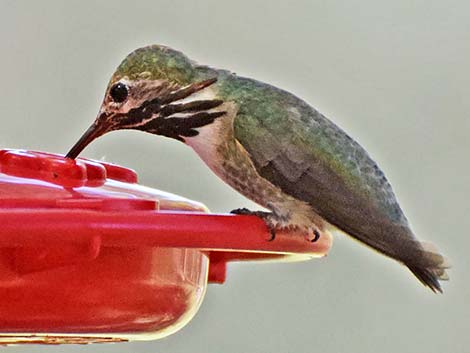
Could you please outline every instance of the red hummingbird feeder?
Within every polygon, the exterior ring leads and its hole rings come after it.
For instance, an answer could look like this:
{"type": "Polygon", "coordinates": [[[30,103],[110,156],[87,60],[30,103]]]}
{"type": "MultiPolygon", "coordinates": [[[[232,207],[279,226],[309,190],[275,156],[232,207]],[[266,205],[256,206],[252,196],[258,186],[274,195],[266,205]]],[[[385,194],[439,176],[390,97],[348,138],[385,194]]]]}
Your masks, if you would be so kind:
{"type": "Polygon", "coordinates": [[[243,260],[304,260],[324,256],[331,246],[331,239],[324,235],[315,243],[308,242],[303,237],[279,233],[274,241],[268,241],[270,235],[263,221],[253,216],[210,214],[204,205],[172,194],[139,185],[135,171],[116,165],[84,159],[71,160],[59,155],[21,150],[0,150],[0,344],[21,343],[83,343],[157,339],[175,332],[189,322],[201,305],[208,283],[224,283],[227,262],[243,260]]]}

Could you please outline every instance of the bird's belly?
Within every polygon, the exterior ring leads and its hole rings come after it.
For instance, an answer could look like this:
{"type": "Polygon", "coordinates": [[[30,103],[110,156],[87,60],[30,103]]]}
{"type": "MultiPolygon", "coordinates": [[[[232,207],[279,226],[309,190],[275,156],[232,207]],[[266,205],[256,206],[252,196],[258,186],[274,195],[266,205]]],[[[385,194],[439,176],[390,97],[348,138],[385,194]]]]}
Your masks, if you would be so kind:
{"type": "Polygon", "coordinates": [[[247,152],[236,139],[232,138],[222,141],[213,137],[219,135],[214,133],[218,126],[213,124],[210,130],[206,127],[202,129],[197,137],[188,139],[186,141],[215,174],[230,186],[249,199],[271,211],[282,220],[282,226],[291,226],[303,228],[309,228],[313,227],[324,230],[328,223],[315,213],[309,204],[284,193],[281,189],[259,175],[247,152]]]}

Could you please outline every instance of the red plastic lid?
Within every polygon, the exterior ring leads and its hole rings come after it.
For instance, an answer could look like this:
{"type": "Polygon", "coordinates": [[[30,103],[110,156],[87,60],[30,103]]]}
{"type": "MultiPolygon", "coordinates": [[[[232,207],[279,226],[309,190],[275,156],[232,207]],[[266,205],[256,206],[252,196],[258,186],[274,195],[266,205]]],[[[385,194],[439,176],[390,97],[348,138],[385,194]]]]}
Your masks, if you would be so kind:
{"type": "MultiPolygon", "coordinates": [[[[55,154],[18,150],[1,150],[0,158],[0,246],[34,246],[38,244],[55,246],[59,249],[66,249],[68,245],[73,249],[85,249],[80,256],[94,257],[102,244],[121,246],[152,246],[202,249],[210,254],[210,281],[222,283],[225,278],[225,263],[230,260],[275,259],[302,259],[324,256],[331,246],[331,238],[323,235],[316,243],[310,243],[301,236],[279,233],[274,241],[266,241],[270,236],[263,221],[253,216],[216,215],[207,213],[207,209],[199,203],[171,194],[137,185],[137,174],[132,170],[112,164],[84,159],[71,160],[55,154]]],[[[66,250],[55,255],[58,263],[73,258],[66,250]]]]}
{"type": "Polygon", "coordinates": [[[153,339],[166,336],[180,329],[193,317],[202,301],[208,282],[222,283],[225,279],[227,262],[234,260],[276,260],[307,259],[325,255],[331,244],[330,236],[322,236],[316,243],[310,243],[302,235],[278,233],[274,241],[267,241],[270,236],[265,223],[259,217],[209,214],[205,205],[168,193],[138,185],[135,171],[115,165],[85,159],[71,160],[49,153],[4,149],[0,154],[0,295],[0,343],[82,343],[119,341],[133,339],[153,339]]]}

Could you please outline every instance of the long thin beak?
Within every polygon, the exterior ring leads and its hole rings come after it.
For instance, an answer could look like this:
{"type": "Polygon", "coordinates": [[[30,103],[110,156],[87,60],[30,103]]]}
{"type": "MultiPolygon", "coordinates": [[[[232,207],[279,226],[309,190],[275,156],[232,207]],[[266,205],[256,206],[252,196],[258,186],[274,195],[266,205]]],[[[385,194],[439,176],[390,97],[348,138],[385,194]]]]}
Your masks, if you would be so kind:
{"type": "Polygon", "coordinates": [[[94,140],[102,135],[107,132],[107,124],[98,121],[101,119],[97,119],[86,131],[74,146],[70,150],[67,154],[66,158],[74,159],[82,152],[84,148],[88,145],[94,140]]]}

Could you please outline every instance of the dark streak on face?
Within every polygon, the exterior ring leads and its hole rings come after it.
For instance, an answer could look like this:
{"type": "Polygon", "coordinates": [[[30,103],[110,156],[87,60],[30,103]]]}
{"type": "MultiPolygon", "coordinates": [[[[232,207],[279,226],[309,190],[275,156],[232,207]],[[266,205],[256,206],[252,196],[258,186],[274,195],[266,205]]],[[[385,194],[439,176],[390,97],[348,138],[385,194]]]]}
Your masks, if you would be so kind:
{"type": "Polygon", "coordinates": [[[215,119],[226,114],[226,111],[210,112],[206,112],[202,111],[188,116],[182,117],[178,116],[167,118],[162,117],[151,120],[147,123],[136,128],[138,130],[139,130],[168,137],[184,142],[184,137],[191,137],[196,136],[200,133],[196,129],[213,123],[215,119]]]}
{"type": "Polygon", "coordinates": [[[113,129],[134,129],[173,138],[184,142],[184,137],[190,137],[198,135],[199,132],[194,129],[213,123],[215,119],[226,114],[224,111],[210,112],[206,111],[224,104],[222,100],[202,100],[176,104],[171,104],[172,102],[183,99],[191,95],[216,82],[215,78],[184,87],[178,90],[169,92],[162,92],[155,98],[144,102],[137,108],[133,108],[128,113],[116,114],[113,118],[113,129]],[[189,115],[168,117],[176,113],[195,113],[189,115]]]}
{"type": "MultiPolygon", "coordinates": [[[[194,129],[213,123],[215,119],[227,113],[223,111],[211,112],[207,111],[223,104],[223,100],[202,100],[185,103],[170,104],[185,98],[215,83],[218,78],[212,78],[207,80],[192,84],[172,91],[169,85],[163,85],[151,91],[155,98],[145,101],[138,107],[133,108],[126,113],[110,113],[102,112],[92,125],[66,155],[67,158],[75,159],[87,145],[97,138],[110,131],[122,129],[135,129],[173,138],[183,142],[185,137],[196,136],[199,132],[194,129]],[[176,113],[193,114],[168,117],[176,113]]],[[[115,85],[113,94],[117,100],[127,99],[128,88],[119,87],[115,85]]]]}

